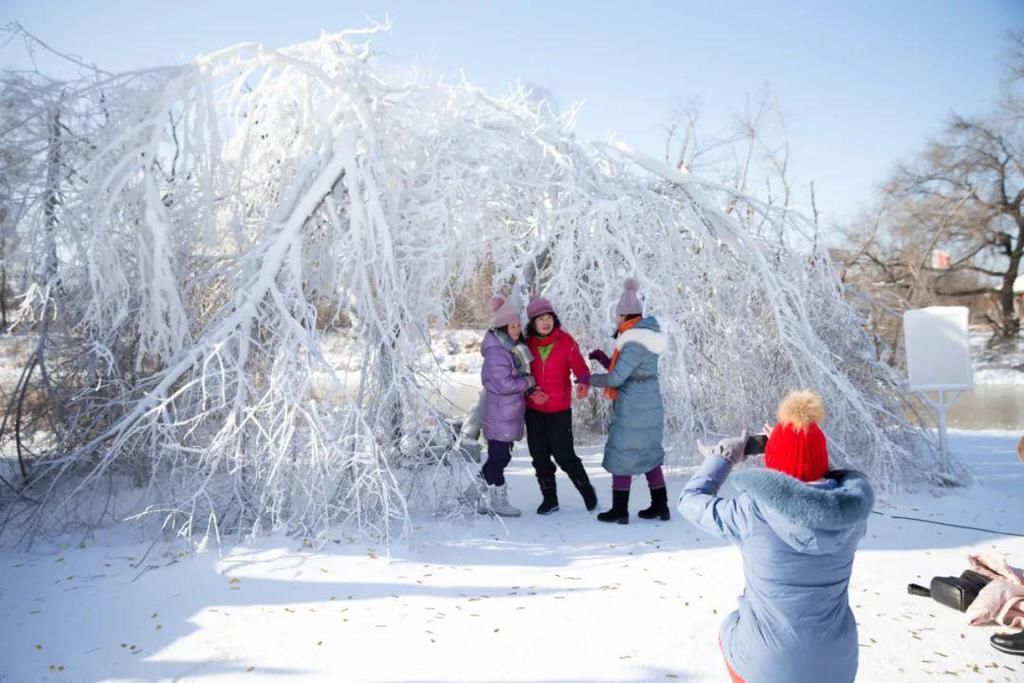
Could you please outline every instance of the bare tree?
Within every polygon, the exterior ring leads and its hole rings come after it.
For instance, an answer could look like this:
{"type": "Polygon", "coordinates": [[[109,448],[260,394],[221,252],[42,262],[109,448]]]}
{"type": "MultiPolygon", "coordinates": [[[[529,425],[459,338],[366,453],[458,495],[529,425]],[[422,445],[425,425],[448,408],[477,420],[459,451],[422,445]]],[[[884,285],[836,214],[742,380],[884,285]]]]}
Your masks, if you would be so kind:
{"type": "MultiPolygon", "coordinates": [[[[722,130],[709,133],[700,127],[700,107],[694,103],[685,104],[675,112],[667,129],[664,157],[665,163],[679,171],[714,178],[737,193],[757,193],[771,207],[789,208],[794,198],[789,173],[789,152],[788,129],[776,95],[766,86],[756,98],[747,97],[743,110],[734,116],[731,124],[722,130]]],[[[739,205],[734,202],[726,211],[731,214],[739,205]]]]}
{"type": "Polygon", "coordinates": [[[1024,243],[1024,92],[1020,91],[1024,74],[1024,33],[1011,34],[1006,93],[990,114],[974,118],[953,114],[942,133],[915,158],[902,164],[885,186],[879,210],[861,226],[858,237],[844,255],[844,276],[859,275],[859,282],[875,292],[885,289],[897,309],[951,299],[972,303],[976,319],[985,320],[999,339],[1015,338],[1021,330],[1020,313],[1015,307],[1013,286],[1020,274],[1024,243]],[[933,256],[940,252],[949,256],[947,263],[933,263],[933,256]]]}

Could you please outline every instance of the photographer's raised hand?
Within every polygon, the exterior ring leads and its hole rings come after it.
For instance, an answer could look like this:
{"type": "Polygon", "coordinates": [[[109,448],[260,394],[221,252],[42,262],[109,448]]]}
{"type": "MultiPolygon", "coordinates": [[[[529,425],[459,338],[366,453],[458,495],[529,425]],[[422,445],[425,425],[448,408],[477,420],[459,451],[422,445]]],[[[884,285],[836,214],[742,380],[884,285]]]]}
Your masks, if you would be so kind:
{"type": "Polygon", "coordinates": [[[748,517],[735,498],[718,498],[719,490],[729,475],[733,467],[746,459],[744,452],[748,435],[744,430],[740,436],[723,439],[708,449],[700,448],[705,455],[704,461],[696,470],[681,492],[678,509],[684,518],[703,530],[726,540],[735,541],[746,536],[750,526],[748,517]]]}
{"type": "Polygon", "coordinates": [[[748,438],[748,434],[747,430],[743,430],[740,436],[726,438],[719,441],[712,451],[712,455],[717,456],[729,462],[735,466],[740,464],[745,461],[748,456],[745,452],[745,448],[748,438]]]}

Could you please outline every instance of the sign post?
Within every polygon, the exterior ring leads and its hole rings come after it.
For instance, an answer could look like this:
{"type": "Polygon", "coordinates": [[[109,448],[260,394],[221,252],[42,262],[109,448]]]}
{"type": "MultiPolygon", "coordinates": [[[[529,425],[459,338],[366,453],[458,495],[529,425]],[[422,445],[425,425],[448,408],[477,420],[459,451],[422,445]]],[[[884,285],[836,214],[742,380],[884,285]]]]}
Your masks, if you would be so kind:
{"type": "Polygon", "coordinates": [[[974,385],[968,333],[968,309],[964,307],[929,307],[905,312],[903,317],[909,389],[922,395],[923,400],[936,410],[941,462],[948,468],[949,458],[947,439],[947,412],[962,391],[973,389],[974,385]],[[938,397],[933,401],[929,392],[935,392],[938,397]]]}

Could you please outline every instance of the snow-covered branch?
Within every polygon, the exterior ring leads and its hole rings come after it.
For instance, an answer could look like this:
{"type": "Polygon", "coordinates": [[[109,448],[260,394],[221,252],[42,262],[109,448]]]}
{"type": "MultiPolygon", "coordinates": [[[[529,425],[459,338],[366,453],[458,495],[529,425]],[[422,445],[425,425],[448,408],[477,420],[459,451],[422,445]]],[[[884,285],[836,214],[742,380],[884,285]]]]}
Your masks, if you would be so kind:
{"type": "MultiPolygon", "coordinates": [[[[52,233],[58,248],[31,252],[36,265],[57,254],[46,300],[53,300],[54,399],[62,401],[62,443],[34,454],[5,532],[23,539],[55,522],[93,523],[143,513],[188,538],[280,528],[314,537],[340,521],[387,538],[397,520],[407,531],[411,505],[445,509],[466,470],[447,435],[439,365],[421,363],[433,331],[443,329],[457,295],[485,268],[494,267],[493,288],[523,297],[544,294],[557,302],[564,322],[587,346],[607,346],[613,305],[625,275],[638,276],[648,311],[658,316],[674,343],[663,367],[671,451],[677,464],[692,461],[696,439],[762,424],[786,389],[808,385],[822,392],[832,413],[827,426],[837,462],[867,470],[887,489],[936,462],[934,448],[901,418],[899,383],[874,357],[856,312],[844,302],[838,278],[803,216],[737,191],[735,184],[699,179],[621,146],[591,146],[572,135],[575,109],[560,115],[521,87],[500,98],[466,84],[437,84],[378,65],[367,42],[353,34],[335,34],[278,51],[248,43],[223,50],[188,65],[62,84],[60,210],[48,219],[44,201],[18,215],[18,229],[25,235],[52,233]],[[341,312],[352,322],[353,347],[361,356],[361,373],[348,378],[323,356],[324,331],[341,312]],[[736,214],[755,215],[775,229],[755,234],[736,214]],[[131,482],[113,502],[104,492],[121,479],[131,482]]],[[[21,195],[45,197],[47,165],[43,146],[19,182],[21,195]]],[[[26,149],[30,139],[4,137],[4,144],[26,149]]],[[[46,310],[28,305],[25,320],[46,310]]]]}

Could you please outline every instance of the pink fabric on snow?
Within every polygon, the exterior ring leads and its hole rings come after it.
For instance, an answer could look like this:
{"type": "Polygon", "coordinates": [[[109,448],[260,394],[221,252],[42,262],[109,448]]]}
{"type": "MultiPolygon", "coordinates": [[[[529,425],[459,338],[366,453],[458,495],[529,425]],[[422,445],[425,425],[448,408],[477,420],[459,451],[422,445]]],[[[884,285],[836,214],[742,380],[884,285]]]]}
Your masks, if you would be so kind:
{"type": "Polygon", "coordinates": [[[968,555],[968,559],[971,569],[992,579],[1005,579],[1024,586],[1024,570],[1008,565],[1005,556],[1000,556],[982,553],[968,555]]]}
{"type": "Polygon", "coordinates": [[[1005,557],[985,554],[970,554],[968,559],[972,569],[992,579],[990,583],[981,590],[966,612],[971,625],[984,625],[992,623],[1024,629],[1024,571],[1007,563],[1005,557]]]}
{"type": "Polygon", "coordinates": [[[966,612],[971,625],[978,626],[994,623],[1002,625],[1024,629],[1024,585],[1013,583],[1004,579],[997,579],[992,581],[983,589],[972,603],[966,612]]]}

